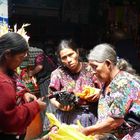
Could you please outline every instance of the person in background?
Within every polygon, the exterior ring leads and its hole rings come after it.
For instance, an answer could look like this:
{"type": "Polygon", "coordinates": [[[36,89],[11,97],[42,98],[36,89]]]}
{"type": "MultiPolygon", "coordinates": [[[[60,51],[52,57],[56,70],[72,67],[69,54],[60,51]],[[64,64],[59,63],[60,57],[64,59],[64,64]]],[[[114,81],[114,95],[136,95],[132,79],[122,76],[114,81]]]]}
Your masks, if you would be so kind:
{"type": "MultiPolygon", "coordinates": [[[[59,45],[57,49],[57,53],[58,61],[60,62],[60,66],[55,70],[51,73],[51,77],[49,87],[49,93],[53,95],[53,94],[57,92],[57,91],[63,94],[66,93],[62,91],[65,91],[71,94],[75,94],[80,93],[84,90],[84,86],[88,86],[93,87],[100,88],[100,83],[96,77],[94,76],[94,72],[92,68],[87,62],[83,62],[79,60],[79,54],[77,46],[74,41],[70,40],[62,40],[59,45]]],[[[80,121],[83,126],[89,126],[93,124],[97,121],[97,117],[96,117],[98,94],[95,94],[90,97],[90,102],[87,100],[81,99],[78,104],[74,106],[70,104],[65,105],[63,104],[54,97],[54,98],[50,99],[51,103],[55,106],[56,110],[56,116],[59,121],[63,123],[70,124],[76,124],[78,119],[80,121]]],[[[64,98],[64,102],[66,103],[66,101],[64,98]]],[[[63,98],[59,99],[62,100],[62,99],[63,98]]]]}
{"type": "Polygon", "coordinates": [[[118,58],[116,53],[112,46],[109,44],[100,44],[96,46],[90,51],[90,52],[88,56],[88,60],[90,64],[94,69],[97,77],[104,83],[104,85],[101,91],[98,107],[98,122],[94,125],[88,127],[82,128],[80,130],[83,134],[88,135],[92,134],[96,135],[106,133],[110,133],[114,135],[118,138],[124,140],[139,140],[140,138],[140,100],[139,102],[140,96],[140,81],[139,76],[136,75],[132,67],[126,60],[118,58]]]}
{"type": "Polygon", "coordinates": [[[46,107],[46,103],[44,103],[41,99],[37,99],[32,95],[29,93],[25,91],[22,95],[25,101],[25,103],[21,103],[21,105],[17,100],[17,79],[15,75],[15,70],[22,62],[27,55],[29,46],[25,39],[19,34],[14,32],[10,32],[0,37],[0,139],[7,140],[8,140],[24,139],[27,127],[34,118],[37,113],[44,110],[46,107]]]}
{"type": "Polygon", "coordinates": [[[33,100],[36,100],[37,98],[35,95],[31,94],[29,89],[23,81],[23,80],[17,72],[16,70],[13,76],[14,81],[15,79],[16,85],[16,99],[17,105],[22,104],[26,103],[24,102],[29,102],[33,100]]]}
{"type": "MultiPolygon", "coordinates": [[[[48,87],[50,80],[50,75],[53,70],[57,68],[57,66],[56,62],[54,62],[52,58],[47,55],[47,51],[44,49],[46,48],[44,48],[42,53],[38,54],[35,58],[35,65],[34,69],[29,71],[29,76],[35,76],[37,79],[37,83],[39,87],[40,95],[42,97],[46,96],[48,93],[48,87]]],[[[49,99],[47,98],[46,97],[44,101],[46,102],[47,106],[46,110],[43,110],[45,111],[41,113],[42,120],[43,124],[43,131],[46,131],[48,129],[48,125],[49,123],[46,117],[45,113],[46,111],[49,112],[54,112],[55,109],[54,108],[50,103],[49,99]]]]}

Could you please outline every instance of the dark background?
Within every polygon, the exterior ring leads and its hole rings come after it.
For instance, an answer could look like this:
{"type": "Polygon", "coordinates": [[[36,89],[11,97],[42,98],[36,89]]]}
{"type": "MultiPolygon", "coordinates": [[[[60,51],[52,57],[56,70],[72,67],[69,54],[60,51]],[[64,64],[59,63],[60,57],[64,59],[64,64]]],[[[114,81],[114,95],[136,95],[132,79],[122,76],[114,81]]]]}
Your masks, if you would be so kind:
{"type": "Polygon", "coordinates": [[[66,38],[71,38],[77,42],[82,51],[88,50],[94,47],[96,44],[105,42],[114,44],[119,56],[126,58],[139,72],[140,70],[139,54],[140,46],[140,0],[8,0],[9,22],[11,29],[16,23],[20,28],[23,23],[30,23],[31,25],[26,28],[27,33],[30,37],[29,42],[31,46],[40,48],[44,47],[47,49],[51,47],[55,49],[60,40],[66,38]]]}

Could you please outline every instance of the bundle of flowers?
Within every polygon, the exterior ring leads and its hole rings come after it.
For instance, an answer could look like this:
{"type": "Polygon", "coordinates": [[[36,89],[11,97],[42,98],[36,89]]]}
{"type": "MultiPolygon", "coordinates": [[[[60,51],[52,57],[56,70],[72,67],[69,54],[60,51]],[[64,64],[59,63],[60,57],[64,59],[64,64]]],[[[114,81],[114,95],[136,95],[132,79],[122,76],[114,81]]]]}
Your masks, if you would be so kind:
{"type": "Polygon", "coordinates": [[[15,32],[23,36],[26,40],[28,43],[28,41],[30,37],[28,36],[26,30],[25,32],[25,27],[29,26],[31,24],[23,24],[21,28],[17,29],[17,24],[14,25],[14,29],[9,28],[7,23],[2,23],[4,24],[0,24],[0,37],[5,34],[9,32],[15,32]]]}

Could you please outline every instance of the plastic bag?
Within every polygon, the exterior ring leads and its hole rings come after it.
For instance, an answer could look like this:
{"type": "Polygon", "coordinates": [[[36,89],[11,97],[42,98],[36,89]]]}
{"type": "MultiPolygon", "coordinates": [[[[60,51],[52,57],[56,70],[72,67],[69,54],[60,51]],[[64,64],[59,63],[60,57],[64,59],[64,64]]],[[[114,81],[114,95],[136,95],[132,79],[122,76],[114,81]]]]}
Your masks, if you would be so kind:
{"type": "MultiPolygon", "coordinates": [[[[94,140],[94,137],[92,136],[86,136],[80,132],[76,130],[76,128],[71,125],[63,124],[60,123],[52,113],[46,113],[47,116],[50,122],[51,127],[52,126],[55,125],[59,128],[58,129],[57,133],[48,133],[48,135],[51,139],[52,140],[94,140]]],[[[79,127],[81,127],[80,125],[79,127]]]]}

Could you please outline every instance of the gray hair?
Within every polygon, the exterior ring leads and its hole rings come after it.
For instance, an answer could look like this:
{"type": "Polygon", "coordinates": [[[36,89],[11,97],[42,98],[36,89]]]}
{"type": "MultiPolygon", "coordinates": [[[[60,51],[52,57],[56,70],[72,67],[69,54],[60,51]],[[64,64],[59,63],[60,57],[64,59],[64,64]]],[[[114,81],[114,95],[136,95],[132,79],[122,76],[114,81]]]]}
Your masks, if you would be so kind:
{"type": "Polygon", "coordinates": [[[119,58],[117,61],[117,62],[116,66],[121,70],[127,71],[129,73],[138,77],[139,78],[140,78],[136,71],[129,62],[122,58],[119,58]]]}
{"type": "Polygon", "coordinates": [[[134,70],[132,66],[129,62],[122,58],[117,57],[116,51],[115,51],[113,46],[109,44],[105,43],[97,45],[92,49],[91,49],[89,54],[87,58],[90,62],[90,60],[92,61],[103,62],[107,60],[107,59],[111,61],[112,63],[118,67],[118,69],[125,71],[129,73],[137,76],[138,77],[139,77],[138,74],[137,75],[135,68],[134,70]]]}
{"type": "Polygon", "coordinates": [[[115,50],[114,50],[112,45],[105,43],[101,44],[100,44],[96,46],[91,50],[90,51],[90,52],[87,58],[89,60],[100,62],[103,62],[107,60],[108,58],[112,63],[116,64],[117,60],[117,56],[115,50]]]}

